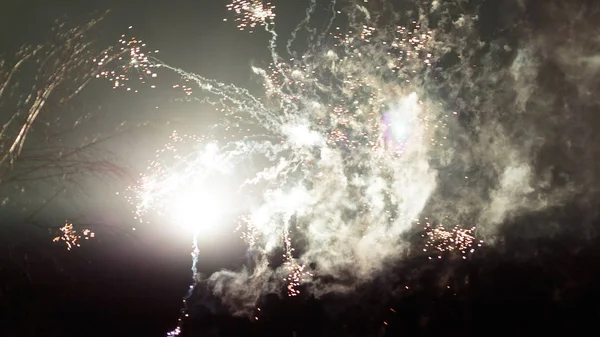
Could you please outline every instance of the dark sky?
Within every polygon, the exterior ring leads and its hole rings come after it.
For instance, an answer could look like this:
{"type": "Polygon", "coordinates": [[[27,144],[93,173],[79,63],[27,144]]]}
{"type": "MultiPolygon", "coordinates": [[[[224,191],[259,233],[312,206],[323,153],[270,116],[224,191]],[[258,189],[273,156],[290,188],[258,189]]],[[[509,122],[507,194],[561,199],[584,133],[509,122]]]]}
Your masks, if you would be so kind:
{"type": "MultiPolygon", "coordinates": [[[[580,192],[583,197],[537,213],[515,217],[503,225],[498,245],[485,248],[465,262],[450,258],[424,264],[421,256],[390,262],[385,272],[346,295],[326,295],[318,300],[309,295],[289,299],[268,293],[260,299],[262,319],[256,323],[245,317],[235,317],[202,285],[190,300],[191,318],[185,322],[184,336],[450,336],[465,335],[532,336],[559,332],[587,336],[597,335],[594,325],[599,317],[600,253],[596,232],[599,228],[597,195],[580,192]],[[528,235],[549,224],[561,228],[550,236],[528,235]],[[531,231],[521,230],[526,223],[531,231]]],[[[191,281],[190,242],[157,225],[130,231],[135,222],[105,197],[113,192],[111,183],[94,182],[79,202],[98,236],[72,252],[52,243],[47,224],[71,209],[44,211],[37,226],[22,219],[14,209],[0,209],[0,336],[164,336],[177,322],[182,301],[191,281]]],[[[231,22],[222,22],[228,14],[223,0],[124,1],[31,1],[4,1],[0,6],[0,51],[13,52],[20,44],[42,41],[53,20],[64,17],[70,22],[82,22],[107,9],[112,10],[100,27],[98,41],[107,45],[115,42],[132,24],[134,33],[160,52],[160,58],[169,64],[209,77],[258,90],[250,69],[253,64],[265,65],[264,33],[248,34],[239,32],[231,22]]],[[[154,150],[156,136],[168,133],[167,121],[184,128],[189,120],[208,116],[194,116],[182,105],[167,98],[169,92],[143,93],[137,101],[107,89],[108,83],[93,83],[92,90],[84,93],[80,104],[102,116],[102,127],[109,129],[122,120],[154,121],[156,133],[146,134],[137,141],[125,141],[112,149],[117,156],[141,159],[154,150]],[[160,104],[161,112],[142,112],[160,104]]],[[[552,36],[552,15],[544,16],[544,1],[465,1],[462,6],[467,9],[479,6],[481,41],[515,46],[522,31],[514,28],[525,22],[533,36],[552,36]],[[526,9],[514,15],[524,2],[526,9]]],[[[547,62],[539,73],[539,91],[555,93],[552,107],[575,106],[586,132],[594,127],[597,104],[592,98],[583,102],[585,88],[599,88],[592,79],[578,87],[559,84],[571,75],[556,63],[547,62]]],[[[205,248],[201,269],[206,272],[237,265],[244,259],[243,243],[235,235],[205,248]]],[[[302,17],[307,0],[281,0],[275,2],[278,7],[279,30],[283,35],[302,17]]],[[[595,168],[581,173],[569,164],[574,152],[564,157],[550,156],[559,177],[561,160],[574,184],[597,183],[595,168]]],[[[586,143],[578,153],[586,165],[593,159],[593,135],[590,146],[586,143]]],[[[547,154],[567,143],[559,139],[545,148],[547,154]]],[[[488,98],[511,95],[490,89],[488,98]]],[[[594,54],[597,41],[577,43],[576,47],[590,45],[594,54]]],[[[460,121],[468,126],[473,117],[467,111],[460,121]]],[[[546,157],[541,155],[534,160],[541,167],[546,157]]],[[[505,60],[496,58],[494,66],[502,67],[505,60]]],[[[440,86],[440,96],[453,95],[440,86]]],[[[585,10],[588,4],[580,0],[576,5],[585,10]]],[[[446,61],[451,65],[453,54],[449,52],[446,61]]],[[[457,80],[461,74],[454,74],[447,81],[457,80]]],[[[540,59],[551,52],[540,50],[540,59]]],[[[584,133],[572,128],[568,133],[584,133]]]]}

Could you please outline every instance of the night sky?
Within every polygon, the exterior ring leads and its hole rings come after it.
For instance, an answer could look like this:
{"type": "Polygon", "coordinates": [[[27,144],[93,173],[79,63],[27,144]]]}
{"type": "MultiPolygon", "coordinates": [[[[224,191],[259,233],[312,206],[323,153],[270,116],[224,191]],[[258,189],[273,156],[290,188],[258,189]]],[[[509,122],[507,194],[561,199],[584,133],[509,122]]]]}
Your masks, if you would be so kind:
{"type": "MultiPolygon", "coordinates": [[[[600,7],[592,1],[541,1],[529,0],[481,1],[385,1],[371,1],[381,13],[408,13],[403,19],[414,17],[416,8],[445,8],[423,14],[433,30],[455,45],[441,52],[423,81],[430,94],[458,115],[454,125],[461,133],[450,140],[452,149],[429,160],[437,173],[437,184],[420,215],[454,213],[454,220],[479,226],[478,238],[486,242],[472,254],[422,254],[424,227],[416,224],[399,235],[398,254],[383,257],[367,280],[340,267],[337,273],[319,275],[295,297],[287,297],[285,286],[264,287],[251,312],[231,295],[217,293],[215,284],[225,284],[225,292],[234,288],[219,272],[251,265],[252,255],[230,221],[218,235],[200,240],[201,257],[197,267],[203,275],[221,275],[197,285],[187,302],[187,316],[183,321],[183,336],[481,336],[598,335],[597,321],[600,317],[600,220],[599,111],[600,67],[600,7]],[[525,166],[531,190],[499,196],[501,191],[518,191],[520,184],[505,181],[525,166]],[[500,163],[509,159],[523,164],[512,171],[500,163]],[[469,31],[460,23],[474,22],[469,31]],[[336,293],[338,283],[348,287],[336,293]]],[[[163,336],[175,328],[182,313],[182,300],[192,284],[191,238],[159,219],[145,226],[133,219],[130,206],[115,194],[132,183],[174,128],[187,133],[205,129],[219,117],[206,105],[191,103],[168,83],[177,83],[179,76],[165,74],[163,86],[155,90],[141,88],[138,94],[113,89],[109,81],[92,79],[66,106],[49,99],[24,146],[23,158],[35,158],[36,146],[50,137],[57,142],[44,153],[67,151],[69,145],[110,134],[87,158],[94,168],[60,178],[22,175],[32,165],[27,159],[0,173],[0,260],[0,336],[163,336]],[[72,250],[52,240],[66,221],[93,231],[95,236],[72,250]],[[68,131],[81,116],[82,124],[68,131]]],[[[0,3],[0,56],[10,64],[21,45],[48,43],[56,19],[72,28],[104,14],[104,18],[90,35],[98,46],[112,46],[125,33],[144,40],[164,63],[224,83],[233,83],[260,97],[263,88],[252,67],[268,67],[267,33],[260,27],[252,34],[238,30],[224,0],[120,1],[24,0],[0,3]]],[[[303,18],[310,0],[275,0],[280,53],[285,52],[285,40],[303,18]]],[[[0,117],[5,124],[29,92],[16,90],[9,98],[0,94],[0,117]]],[[[35,66],[17,72],[15,81],[27,85],[35,66]]],[[[278,268],[282,251],[276,250],[267,257],[269,268],[278,268]]],[[[338,0],[340,13],[355,1],[338,0]]],[[[311,251],[298,233],[299,251],[311,251]]],[[[318,8],[326,12],[330,1],[317,0],[318,8]]],[[[346,147],[340,152],[352,158],[352,148],[346,147]]],[[[313,48],[318,51],[331,47],[325,42],[313,48]]],[[[0,66],[0,86],[7,74],[0,66]]],[[[308,267],[317,270],[321,267],[316,261],[308,267]]],[[[7,151],[6,141],[2,140],[0,151],[7,151]]]]}

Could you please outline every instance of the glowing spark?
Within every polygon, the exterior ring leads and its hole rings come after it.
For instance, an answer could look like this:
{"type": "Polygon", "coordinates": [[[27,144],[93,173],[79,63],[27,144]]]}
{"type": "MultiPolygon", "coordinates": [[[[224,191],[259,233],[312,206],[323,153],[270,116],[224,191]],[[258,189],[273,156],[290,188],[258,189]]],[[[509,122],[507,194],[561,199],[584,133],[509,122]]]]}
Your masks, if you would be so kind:
{"type": "Polygon", "coordinates": [[[87,240],[95,237],[95,233],[88,229],[82,230],[80,234],[75,230],[73,224],[67,223],[59,229],[62,233],[62,235],[56,237],[51,241],[56,242],[62,241],[66,244],[67,250],[71,250],[73,248],[80,247],[80,240],[82,239],[87,240]]]}
{"type": "Polygon", "coordinates": [[[476,241],[474,233],[475,227],[465,229],[458,226],[448,230],[442,225],[435,226],[434,228],[428,221],[424,227],[425,233],[423,235],[426,239],[425,247],[422,251],[426,252],[430,249],[434,249],[441,253],[446,252],[457,252],[463,255],[463,260],[468,255],[474,253],[477,247],[480,247],[484,244],[482,240],[476,241]]]}
{"type": "Polygon", "coordinates": [[[275,18],[275,14],[273,11],[275,7],[269,3],[265,3],[261,0],[234,0],[232,3],[227,5],[227,9],[234,12],[236,16],[235,21],[238,22],[238,29],[243,30],[248,30],[251,32],[258,26],[262,26],[271,24],[275,18]]]}

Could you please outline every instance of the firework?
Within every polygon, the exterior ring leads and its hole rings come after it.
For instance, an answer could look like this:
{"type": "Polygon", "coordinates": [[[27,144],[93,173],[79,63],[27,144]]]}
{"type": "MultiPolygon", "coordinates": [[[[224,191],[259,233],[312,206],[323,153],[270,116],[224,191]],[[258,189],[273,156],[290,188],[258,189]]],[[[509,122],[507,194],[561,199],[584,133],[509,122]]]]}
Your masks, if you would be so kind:
{"type": "MultiPolygon", "coordinates": [[[[330,21],[331,32],[316,34],[310,41],[321,41],[301,55],[279,56],[272,37],[268,46],[273,57],[266,68],[254,67],[254,72],[261,78],[265,91],[264,97],[254,96],[246,89],[188,72],[154,60],[152,64],[180,76],[188,87],[197,87],[192,97],[215,108],[221,120],[210,128],[210,134],[185,136],[175,133],[129,191],[130,201],[134,206],[136,218],[143,222],[155,215],[160,216],[163,222],[186,228],[194,238],[192,247],[194,282],[199,280],[196,268],[201,252],[195,233],[212,231],[223,227],[224,218],[237,219],[238,228],[260,265],[279,249],[283,249],[283,264],[276,270],[261,269],[260,273],[273,273],[267,276],[253,274],[253,278],[276,281],[291,297],[299,295],[302,284],[322,275],[337,277],[346,272],[366,280],[389,258],[401,253],[398,244],[400,235],[410,229],[436,187],[436,172],[430,165],[431,158],[442,151],[448,136],[448,126],[454,115],[432,99],[421,86],[438,54],[432,32],[415,22],[383,29],[368,20],[355,17],[348,30],[337,27],[330,21]],[[247,201],[224,204],[222,200],[236,200],[228,190],[247,197],[247,201]],[[303,242],[295,242],[296,235],[303,238],[303,242]]],[[[250,31],[261,26],[275,37],[273,5],[260,1],[234,1],[227,8],[235,13],[239,29],[250,31]]],[[[474,233],[457,229],[447,237],[439,227],[429,239],[427,246],[442,251],[470,252],[474,233]]],[[[246,290],[247,297],[257,292],[246,290]]],[[[181,330],[176,328],[171,335],[177,335],[181,330]]]]}
{"type": "Polygon", "coordinates": [[[290,271],[288,275],[284,280],[287,284],[287,288],[286,286],[288,296],[292,297],[296,296],[300,294],[300,290],[298,288],[302,283],[306,282],[309,277],[313,276],[313,274],[305,270],[306,266],[305,265],[297,264],[291,260],[286,262],[286,266],[290,271]]]}
{"type": "Polygon", "coordinates": [[[80,233],[76,230],[74,228],[73,224],[67,223],[59,229],[62,234],[56,237],[51,241],[56,242],[64,242],[68,250],[79,247],[81,243],[81,239],[87,240],[95,237],[95,233],[88,229],[83,229],[80,233]]]}
{"type": "Polygon", "coordinates": [[[95,78],[101,78],[109,80],[113,84],[113,88],[123,88],[129,91],[137,92],[137,89],[131,87],[132,83],[138,83],[138,81],[145,85],[149,80],[157,77],[156,69],[158,66],[153,64],[149,58],[159,50],[151,51],[146,50],[146,44],[134,37],[128,39],[124,33],[118,41],[118,47],[107,51],[100,57],[92,60],[99,67],[95,78]],[[113,69],[109,68],[111,64],[117,64],[113,69]],[[121,62],[112,62],[116,60],[121,62]]]}
{"type": "Polygon", "coordinates": [[[248,30],[249,32],[253,32],[255,28],[271,24],[275,18],[274,8],[276,8],[268,2],[264,2],[261,0],[236,0],[227,5],[227,9],[235,13],[235,20],[238,24],[237,27],[241,30],[248,30]]]}
{"type": "MultiPolygon", "coordinates": [[[[198,205],[208,205],[210,209],[220,208],[211,202],[219,198],[205,188],[210,172],[236,172],[236,166],[251,167],[256,157],[267,158],[267,162],[239,185],[237,191],[255,196],[253,207],[242,211],[245,215],[238,228],[249,245],[266,255],[283,241],[285,277],[290,296],[297,295],[298,285],[315,273],[306,271],[306,263],[319,262],[326,266],[333,253],[361,261],[352,265],[357,273],[369,273],[370,264],[386,257],[369,248],[373,245],[390,246],[419,213],[435,185],[434,175],[428,168],[428,152],[441,141],[448,116],[432,109],[408,81],[426,70],[434,53],[429,44],[432,35],[414,22],[411,29],[401,26],[395,31],[378,31],[374,26],[362,25],[346,34],[332,36],[335,48],[324,51],[316,50],[285,63],[276,58],[267,69],[253,69],[262,79],[269,101],[252,96],[245,89],[221,83],[163,64],[161,68],[173,71],[208,95],[204,102],[213,101],[222,118],[210,134],[191,141],[197,145],[193,150],[183,151],[174,144],[182,140],[176,136],[163,148],[131,191],[137,219],[150,212],[165,216],[174,224],[190,222],[186,227],[201,226],[202,218],[214,223],[218,217],[208,213],[198,205]],[[308,225],[300,231],[308,233],[312,247],[322,247],[297,260],[291,255],[295,248],[290,235],[293,219],[308,225]],[[338,253],[327,248],[340,240],[344,242],[338,253]],[[216,146],[215,135],[223,135],[216,146]]],[[[240,15],[242,27],[253,27],[273,21],[272,7],[261,2],[235,1],[228,8],[240,15]]]]}
{"type": "MultiPolygon", "coordinates": [[[[438,253],[451,252],[455,252],[461,254],[464,260],[466,256],[475,252],[476,248],[483,246],[483,240],[476,240],[475,235],[475,227],[467,228],[462,228],[458,225],[450,229],[446,229],[442,224],[434,227],[428,222],[424,226],[425,233],[421,236],[427,239],[422,251],[426,252],[431,249],[437,251],[438,253]]],[[[438,258],[442,257],[438,254],[438,258]]]]}
{"type": "MultiPolygon", "coordinates": [[[[159,85],[159,73],[161,64],[155,60],[160,50],[156,49],[150,49],[142,40],[127,34],[122,34],[120,39],[118,40],[117,47],[107,50],[100,56],[91,60],[97,65],[95,77],[99,79],[104,79],[110,81],[114,89],[121,89],[131,92],[137,93],[142,88],[156,89],[159,85]]],[[[192,87],[185,83],[180,83],[172,84],[171,88],[181,91],[187,96],[192,95],[192,87]]],[[[132,25],[128,30],[132,30],[132,25]]]]}

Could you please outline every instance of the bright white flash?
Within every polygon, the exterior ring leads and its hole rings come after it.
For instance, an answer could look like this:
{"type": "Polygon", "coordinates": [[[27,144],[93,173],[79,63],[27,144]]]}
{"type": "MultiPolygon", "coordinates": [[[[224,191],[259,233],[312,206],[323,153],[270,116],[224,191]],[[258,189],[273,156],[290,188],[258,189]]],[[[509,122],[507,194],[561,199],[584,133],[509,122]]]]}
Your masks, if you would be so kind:
{"type": "Polygon", "coordinates": [[[392,146],[401,149],[401,152],[404,152],[407,145],[408,145],[409,139],[419,137],[421,132],[419,125],[419,119],[421,112],[417,94],[413,92],[405,98],[399,102],[399,104],[391,109],[384,115],[385,133],[388,140],[392,146]]]}
{"type": "Polygon", "coordinates": [[[195,233],[206,234],[213,232],[218,228],[218,223],[219,219],[223,213],[223,206],[219,197],[200,186],[193,186],[183,191],[179,191],[173,199],[168,207],[171,220],[186,231],[195,233]]]}
{"type": "MultiPolygon", "coordinates": [[[[226,199],[220,196],[219,192],[223,190],[221,184],[223,175],[230,172],[229,164],[220,153],[217,143],[209,143],[200,147],[188,156],[179,157],[173,145],[168,146],[174,153],[174,164],[162,160],[153,162],[149,168],[150,172],[142,177],[141,184],[134,189],[137,201],[137,208],[136,213],[140,221],[148,211],[152,210],[165,217],[164,221],[189,233],[195,233],[204,234],[213,232],[219,228],[219,221],[224,212],[226,199]]],[[[171,137],[174,143],[182,142],[182,138],[175,134],[171,137]]]]}
{"type": "Polygon", "coordinates": [[[322,136],[317,132],[310,129],[306,122],[302,122],[304,123],[289,124],[282,126],[282,133],[289,137],[290,143],[298,147],[318,145],[322,143],[322,136]]]}

